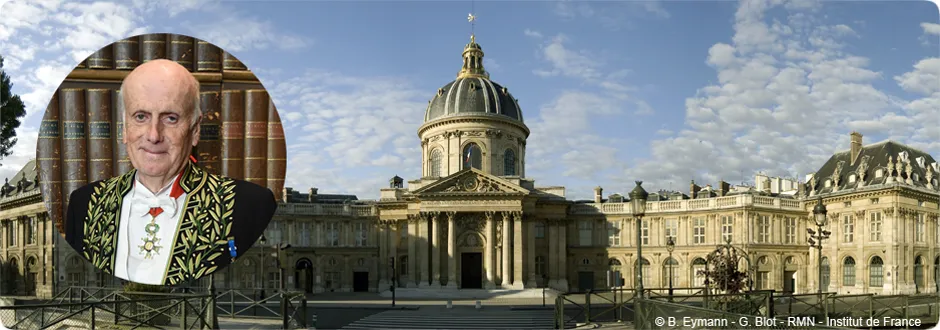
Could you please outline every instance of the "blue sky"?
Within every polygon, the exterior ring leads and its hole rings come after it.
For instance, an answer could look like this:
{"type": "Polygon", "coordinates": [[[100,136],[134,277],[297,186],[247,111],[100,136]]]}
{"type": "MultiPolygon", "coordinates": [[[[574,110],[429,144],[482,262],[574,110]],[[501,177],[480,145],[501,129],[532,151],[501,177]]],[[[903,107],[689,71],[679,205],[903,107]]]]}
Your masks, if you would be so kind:
{"type": "Polygon", "coordinates": [[[304,191],[313,186],[325,193],[352,193],[372,199],[394,174],[413,180],[420,175],[420,145],[416,133],[428,101],[437,89],[455,78],[471,30],[466,18],[471,9],[477,17],[476,35],[486,54],[485,64],[493,80],[507,87],[519,101],[531,131],[526,152],[527,174],[539,185],[568,187],[568,198],[590,198],[593,186],[603,186],[606,194],[630,190],[634,180],[646,180],[648,189],[671,188],[687,191],[689,180],[704,183],[752,181],[756,171],[778,176],[802,176],[815,170],[833,152],[848,148],[848,132],[858,129],[869,143],[891,138],[940,156],[940,29],[937,6],[929,2],[702,1],[698,2],[475,2],[284,2],[142,1],[113,2],[14,1],[1,6],[0,51],[6,58],[6,67],[29,110],[14,155],[3,160],[0,176],[9,177],[34,155],[36,128],[51,94],[75,64],[96,49],[122,38],[142,33],[165,32],[187,34],[216,44],[236,55],[259,76],[275,100],[286,128],[289,161],[286,185],[304,191]]]}

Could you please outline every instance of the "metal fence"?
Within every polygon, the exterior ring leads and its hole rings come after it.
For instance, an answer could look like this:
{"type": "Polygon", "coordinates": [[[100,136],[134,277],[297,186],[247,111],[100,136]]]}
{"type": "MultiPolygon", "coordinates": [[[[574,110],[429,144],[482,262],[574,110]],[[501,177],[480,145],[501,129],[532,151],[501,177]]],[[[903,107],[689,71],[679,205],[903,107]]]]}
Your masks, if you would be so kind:
{"type": "Polygon", "coordinates": [[[555,304],[555,328],[560,329],[595,323],[620,322],[633,322],[638,329],[698,327],[717,328],[820,328],[825,329],[877,327],[887,325],[893,328],[909,328],[917,323],[924,324],[936,323],[940,313],[940,302],[935,294],[881,296],[872,294],[852,295],[837,295],[833,293],[794,294],[777,292],[770,290],[751,291],[737,294],[709,294],[701,288],[675,288],[672,294],[664,294],[669,289],[653,288],[644,290],[645,298],[638,301],[635,289],[612,289],[558,295],[555,304]],[[900,324],[884,324],[890,320],[908,320],[900,324]],[[858,319],[862,318],[862,325],[858,326],[858,319]],[[657,324],[657,320],[662,320],[662,324],[657,324]],[[865,323],[870,319],[877,321],[865,323]]]}
{"type": "Polygon", "coordinates": [[[313,327],[308,318],[306,296],[300,292],[278,292],[261,297],[253,294],[259,290],[226,290],[213,295],[205,288],[174,288],[168,293],[142,292],[129,292],[113,287],[70,287],[46,301],[15,306],[0,306],[0,321],[4,327],[12,329],[34,329],[52,327],[100,328],[105,326],[159,328],[167,327],[189,329],[219,328],[217,317],[271,319],[280,320],[280,328],[287,329],[313,327]]]}

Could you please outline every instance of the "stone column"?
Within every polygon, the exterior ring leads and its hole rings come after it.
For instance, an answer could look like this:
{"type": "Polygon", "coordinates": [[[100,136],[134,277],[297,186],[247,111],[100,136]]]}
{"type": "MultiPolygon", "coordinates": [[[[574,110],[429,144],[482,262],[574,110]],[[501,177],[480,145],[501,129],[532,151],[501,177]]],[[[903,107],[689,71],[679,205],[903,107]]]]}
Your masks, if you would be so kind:
{"type": "Polygon", "coordinates": [[[525,253],[527,265],[528,280],[527,287],[534,288],[538,287],[538,278],[536,274],[536,265],[535,261],[536,255],[535,241],[536,231],[536,219],[533,219],[530,214],[526,220],[526,227],[529,229],[525,238],[526,242],[526,253],[525,253]]]}
{"type": "Polygon", "coordinates": [[[439,212],[435,212],[432,216],[431,227],[432,225],[432,255],[430,265],[432,268],[432,286],[437,287],[441,286],[440,276],[441,264],[440,238],[441,234],[440,229],[441,223],[439,215],[439,212]]]}
{"type": "Polygon", "coordinates": [[[399,230],[398,220],[392,220],[388,222],[389,228],[389,240],[387,243],[388,246],[390,259],[394,266],[393,269],[394,273],[390,277],[392,281],[391,285],[397,286],[401,283],[397,280],[398,278],[398,274],[400,273],[398,255],[398,246],[399,238],[401,234],[399,230]]]}
{"type": "Polygon", "coordinates": [[[448,257],[447,259],[448,275],[446,287],[457,289],[456,276],[456,234],[455,230],[456,224],[455,220],[456,216],[456,212],[448,212],[447,215],[448,222],[447,235],[447,243],[448,257]]]}
{"type": "Polygon", "coordinates": [[[418,264],[418,257],[416,251],[418,228],[417,230],[418,222],[418,215],[409,215],[408,220],[408,258],[407,271],[408,275],[407,287],[412,288],[416,287],[418,282],[418,273],[416,265],[418,264]]]}
{"type": "Polygon", "coordinates": [[[495,279],[494,273],[495,267],[495,256],[494,252],[495,246],[495,237],[494,233],[495,229],[495,220],[494,222],[495,212],[491,211],[487,211],[485,214],[486,225],[485,223],[485,231],[486,241],[484,253],[484,264],[486,275],[484,286],[485,289],[492,289],[494,285],[495,279]]]}
{"type": "Polygon", "coordinates": [[[390,226],[388,221],[383,220],[379,220],[376,226],[376,230],[377,244],[379,252],[379,259],[377,265],[377,273],[379,277],[378,284],[378,293],[389,289],[391,274],[388,274],[391,270],[390,257],[390,247],[388,243],[390,239],[390,226]]]}
{"type": "Polygon", "coordinates": [[[512,259],[511,252],[511,239],[513,235],[511,224],[511,214],[508,212],[502,212],[502,233],[501,237],[502,241],[502,269],[501,284],[504,288],[509,286],[511,282],[511,263],[512,259]]]}
{"type": "Polygon", "coordinates": [[[567,228],[568,224],[565,218],[559,221],[558,232],[558,242],[559,240],[557,255],[558,255],[559,277],[559,286],[557,289],[566,293],[568,289],[567,270],[567,228]]]}
{"type": "Polygon", "coordinates": [[[417,253],[416,262],[420,262],[420,273],[418,286],[421,287],[426,288],[430,286],[430,269],[429,264],[431,260],[428,252],[429,242],[428,226],[431,219],[431,214],[427,213],[422,213],[418,220],[419,240],[418,239],[419,245],[416,252],[417,253]]]}
{"type": "Polygon", "coordinates": [[[558,254],[559,250],[558,245],[558,228],[555,220],[551,219],[546,221],[547,236],[546,237],[549,243],[549,251],[547,259],[548,286],[554,288],[557,284],[559,276],[558,254]]]}
{"type": "Polygon", "coordinates": [[[531,232],[524,230],[521,212],[512,212],[513,224],[513,235],[512,242],[513,258],[512,277],[513,275],[512,286],[513,289],[524,289],[524,285],[525,271],[523,267],[524,265],[524,247],[524,233],[531,235],[531,232]]]}

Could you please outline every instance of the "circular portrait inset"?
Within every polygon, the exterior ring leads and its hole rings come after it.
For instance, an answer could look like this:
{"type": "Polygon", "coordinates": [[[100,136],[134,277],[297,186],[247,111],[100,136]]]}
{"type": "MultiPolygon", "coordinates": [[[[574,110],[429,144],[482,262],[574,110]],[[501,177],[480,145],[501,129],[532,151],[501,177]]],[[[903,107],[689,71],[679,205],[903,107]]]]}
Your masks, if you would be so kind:
{"type": "Polygon", "coordinates": [[[70,73],[51,99],[43,118],[36,152],[42,197],[56,228],[73,249],[99,269],[131,282],[155,285],[174,285],[195,280],[224,268],[247,251],[261,235],[275,213],[286,170],[286,148],[282,125],[271,98],[256,76],[231,54],[208,42],[177,34],[146,34],[121,40],[96,51],[70,73]]]}

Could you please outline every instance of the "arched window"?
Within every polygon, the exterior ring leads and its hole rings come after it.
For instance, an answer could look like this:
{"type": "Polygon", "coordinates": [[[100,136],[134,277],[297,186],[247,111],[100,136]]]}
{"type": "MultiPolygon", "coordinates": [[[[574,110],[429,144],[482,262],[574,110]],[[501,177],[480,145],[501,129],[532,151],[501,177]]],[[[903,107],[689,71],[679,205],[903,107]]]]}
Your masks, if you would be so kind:
{"type": "Polygon", "coordinates": [[[825,293],[828,289],[830,282],[830,263],[828,257],[823,257],[821,260],[822,269],[821,276],[822,276],[821,281],[821,285],[825,293]]]}
{"type": "Polygon", "coordinates": [[[511,149],[506,149],[504,153],[504,176],[516,176],[516,157],[514,151],[511,149]]]}
{"type": "Polygon", "coordinates": [[[869,277],[869,285],[872,287],[883,287],[883,262],[881,258],[876,256],[871,259],[869,267],[870,272],[869,277]]]}
{"type": "Polygon", "coordinates": [[[470,143],[464,147],[462,155],[462,162],[463,166],[462,169],[466,169],[471,167],[478,169],[482,169],[482,151],[480,147],[475,143],[470,143]]]}
{"type": "Polygon", "coordinates": [[[844,260],[843,267],[843,286],[855,286],[855,269],[856,265],[855,261],[852,257],[848,257],[844,260]]]}
{"type": "Polygon", "coordinates": [[[920,255],[915,259],[914,266],[914,278],[916,293],[920,293],[923,292],[924,284],[924,277],[923,268],[924,264],[923,259],[920,255]]]}
{"type": "Polygon", "coordinates": [[[705,287],[705,280],[706,276],[702,273],[706,271],[706,261],[702,258],[696,258],[692,263],[692,269],[691,267],[692,275],[693,280],[694,278],[693,287],[705,287]]]}
{"type": "MultiPolygon", "coordinates": [[[[642,272],[641,273],[642,278],[646,279],[650,279],[650,264],[648,260],[644,258],[643,259],[642,258],[638,264],[637,262],[637,266],[639,266],[642,272]]],[[[636,285],[636,283],[634,283],[634,288],[636,285]]]]}
{"type": "Polygon", "coordinates": [[[434,149],[431,154],[430,159],[430,177],[441,177],[442,157],[442,152],[438,149],[434,149]]]}

